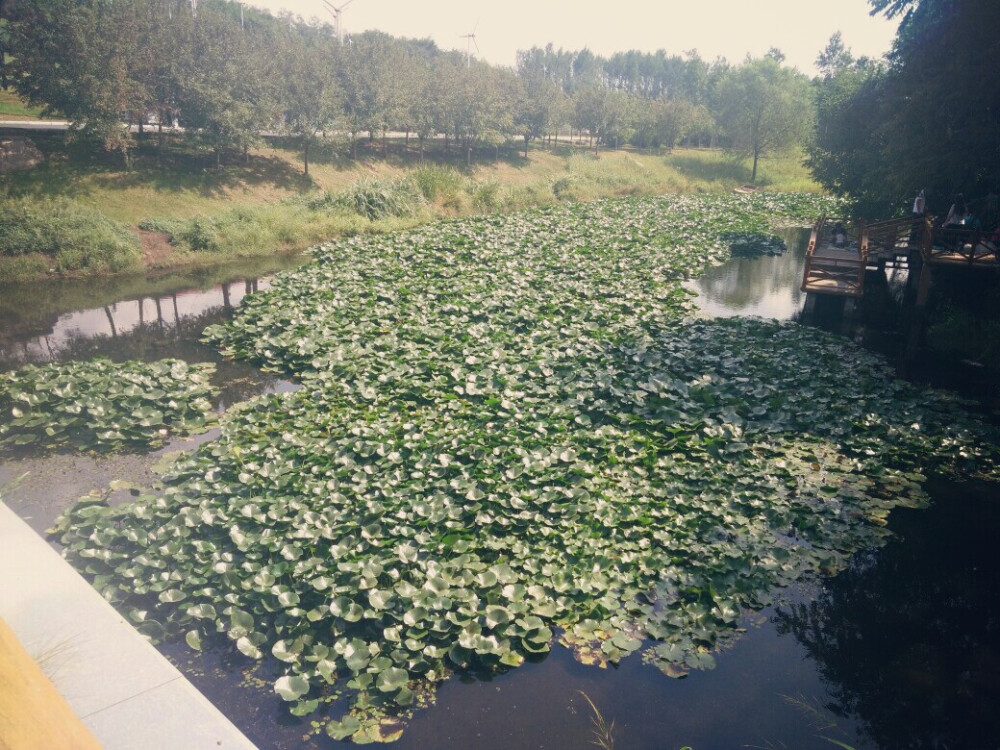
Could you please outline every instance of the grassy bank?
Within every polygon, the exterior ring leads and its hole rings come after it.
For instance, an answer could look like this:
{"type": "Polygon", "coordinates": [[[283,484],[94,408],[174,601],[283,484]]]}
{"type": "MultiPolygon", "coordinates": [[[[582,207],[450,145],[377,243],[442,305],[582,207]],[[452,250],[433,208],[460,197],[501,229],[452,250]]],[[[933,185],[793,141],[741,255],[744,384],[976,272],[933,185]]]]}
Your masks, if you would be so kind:
{"type": "Polygon", "coordinates": [[[0,88],[0,122],[7,120],[25,120],[46,119],[41,116],[41,110],[27,104],[10,90],[0,88]]]}
{"type": "MultiPolygon", "coordinates": [[[[33,139],[47,160],[32,171],[8,176],[0,212],[0,282],[56,274],[105,274],[150,267],[215,264],[227,259],[301,250],[330,237],[397,230],[438,218],[513,211],[542,205],[615,196],[728,191],[748,180],[749,168],[714,150],[678,150],[670,154],[624,151],[593,153],[568,144],[533,149],[527,158],[512,148],[479,153],[470,168],[462,155],[435,142],[422,161],[414,142],[392,141],[383,155],[380,144],[363,143],[355,159],[345,139],[332,138],[311,157],[310,176],[303,176],[298,153],[287,143],[275,138],[264,147],[217,168],[210,156],[175,145],[158,154],[155,133],[139,135],[134,169],[126,173],[117,159],[84,141],[66,142],[62,134],[39,135],[33,139]]],[[[765,162],[758,181],[762,187],[783,191],[816,191],[797,154],[765,162]]]]}

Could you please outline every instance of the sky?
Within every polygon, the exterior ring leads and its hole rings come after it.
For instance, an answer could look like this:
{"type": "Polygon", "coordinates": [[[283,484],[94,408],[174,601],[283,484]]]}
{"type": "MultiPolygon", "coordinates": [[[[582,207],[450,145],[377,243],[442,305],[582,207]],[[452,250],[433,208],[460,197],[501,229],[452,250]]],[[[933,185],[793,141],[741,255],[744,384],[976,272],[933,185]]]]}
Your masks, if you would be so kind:
{"type": "MultiPolygon", "coordinates": [[[[898,23],[869,15],[868,0],[624,0],[561,2],[545,0],[352,0],[343,11],[344,34],[376,29],[397,36],[433,39],[440,48],[466,50],[467,40],[461,37],[474,31],[479,52],[473,54],[496,65],[514,66],[517,50],[551,43],[558,49],[577,50],[585,47],[603,56],[630,49],[653,52],[661,48],[678,55],[694,48],[708,62],[721,55],[736,64],[748,55],[761,56],[774,46],[785,52],[787,63],[812,76],[816,58],[834,32],[841,31],[845,43],[855,55],[880,56],[889,50],[898,23]]],[[[275,12],[288,11],[305,18],[332,19],[322,0],[243,0],[249,4],[275,12]]],[[[345,0],[330,0],[335,6],[342,7],[345,0]]]]}

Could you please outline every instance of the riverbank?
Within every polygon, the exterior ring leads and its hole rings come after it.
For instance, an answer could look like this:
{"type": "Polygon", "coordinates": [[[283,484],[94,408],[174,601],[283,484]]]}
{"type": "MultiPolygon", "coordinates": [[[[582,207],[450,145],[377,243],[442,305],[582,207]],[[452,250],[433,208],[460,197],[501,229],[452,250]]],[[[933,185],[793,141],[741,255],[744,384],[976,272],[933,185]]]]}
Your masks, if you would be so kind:
{"type": "MultiPolygon", "coordinates": [[[[264,146],[217,168],[207,155],[177,146],[160,153],[153,133],[140,136],[132,171],[124,172],[114,158],[85,142],[67,143],[62,133],[33,133],[31,139],[44,156],[43,163],[29,171],[8,175],[0,215],[0,281],[22,281],[57,276],[104,276],[142,270],[214,265],[231,259],[297,252],[329,238],[394,231],[441,218],[508,212],[545,205],[618,196],[675,193],[728,192],[747,181],[748,169],[719,151],[692,149],[664,152],[606,151],[597,155],[580,145],[560,144],[530,150],[527,158],[513,148],[482,151],[468,167],[464,156],[438,142],[429,145],[422,160],[414,138],[363,144],[355,160],[343,139],[331,137],[310,159],[310,176],[303,175],[299,155],[282,139],[269,139],[264,146]]],[[[797,153],[765,162],[757,183],[775,191],[817,192],[797,153]]]]}

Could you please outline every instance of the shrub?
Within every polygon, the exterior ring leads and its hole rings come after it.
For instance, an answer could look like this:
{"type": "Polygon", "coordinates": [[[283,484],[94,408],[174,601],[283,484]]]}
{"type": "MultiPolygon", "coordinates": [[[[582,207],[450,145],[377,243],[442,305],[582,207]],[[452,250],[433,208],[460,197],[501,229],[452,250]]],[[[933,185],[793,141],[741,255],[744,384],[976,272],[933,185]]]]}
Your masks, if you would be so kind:
{"type": "Polygon", "coordinates": [[[138,238],[123,224],[110,220],[94,209],[70,200],[43,200],[20,198],[0,201],[0,256],[15,257],[31,254],[42,254],[52,259],[55,268],[60,271],[70,271],[83,269],[121,271],[133,265],[139,259],[140,247],[138,238]]]}
{"type": "Polygon", "coordinates": [[[423,197],[429,202],[434,202],[439,200],[446,201],[452,198],[462,190],[463,177],[457,170],[443,166],[433,165],[431,166],[424,166],[415,171],[413,175],[413,180],[423,197]]]}
{"type": "Polygon", "coordinates": [[[388,217],[401,217],[414,216],[427,206],[427,200],[412,180],[369,179],[361,181],[337,195],[334,204],[365,217],[373,221],[388,217]]]}

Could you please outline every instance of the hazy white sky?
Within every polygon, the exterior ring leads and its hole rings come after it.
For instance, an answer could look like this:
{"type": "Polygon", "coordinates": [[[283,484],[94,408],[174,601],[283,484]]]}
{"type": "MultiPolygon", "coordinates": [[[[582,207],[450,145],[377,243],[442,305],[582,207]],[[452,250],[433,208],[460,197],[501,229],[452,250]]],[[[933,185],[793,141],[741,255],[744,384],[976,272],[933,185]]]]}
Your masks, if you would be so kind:
{"type": "MultiPolygon", "coordinates": [[[[774,46],[784,51],[788,62],[808,74],[814,74],[814,60],[837,29],[855,55],[879,56],[888,50],[898,24],[870,16],[867,0],[624,0],[561,2],[540,0],[353,0],[343,13],[344,33],[376,29],[398,36],[432,38],[441,48],[465,50],[467,42],[460,36],[475,31],[481,57],[495,64],[514,65],[516,50],[553,43],[556,48],[575,49],[586,47],[602,56],[634,48],[651,52],[661,48],[674,55],[694,48],[709,62],[721,54],[731,62],[741,62],[747,53],[758,57],[774,46]]],[[[321,0],[244,0],[250,4],[273,11],[287,10],[306,18],[331,19],[321,0]]],[[[345,0],[330,0],[336,6],[342,6],[345,0]]]]}

